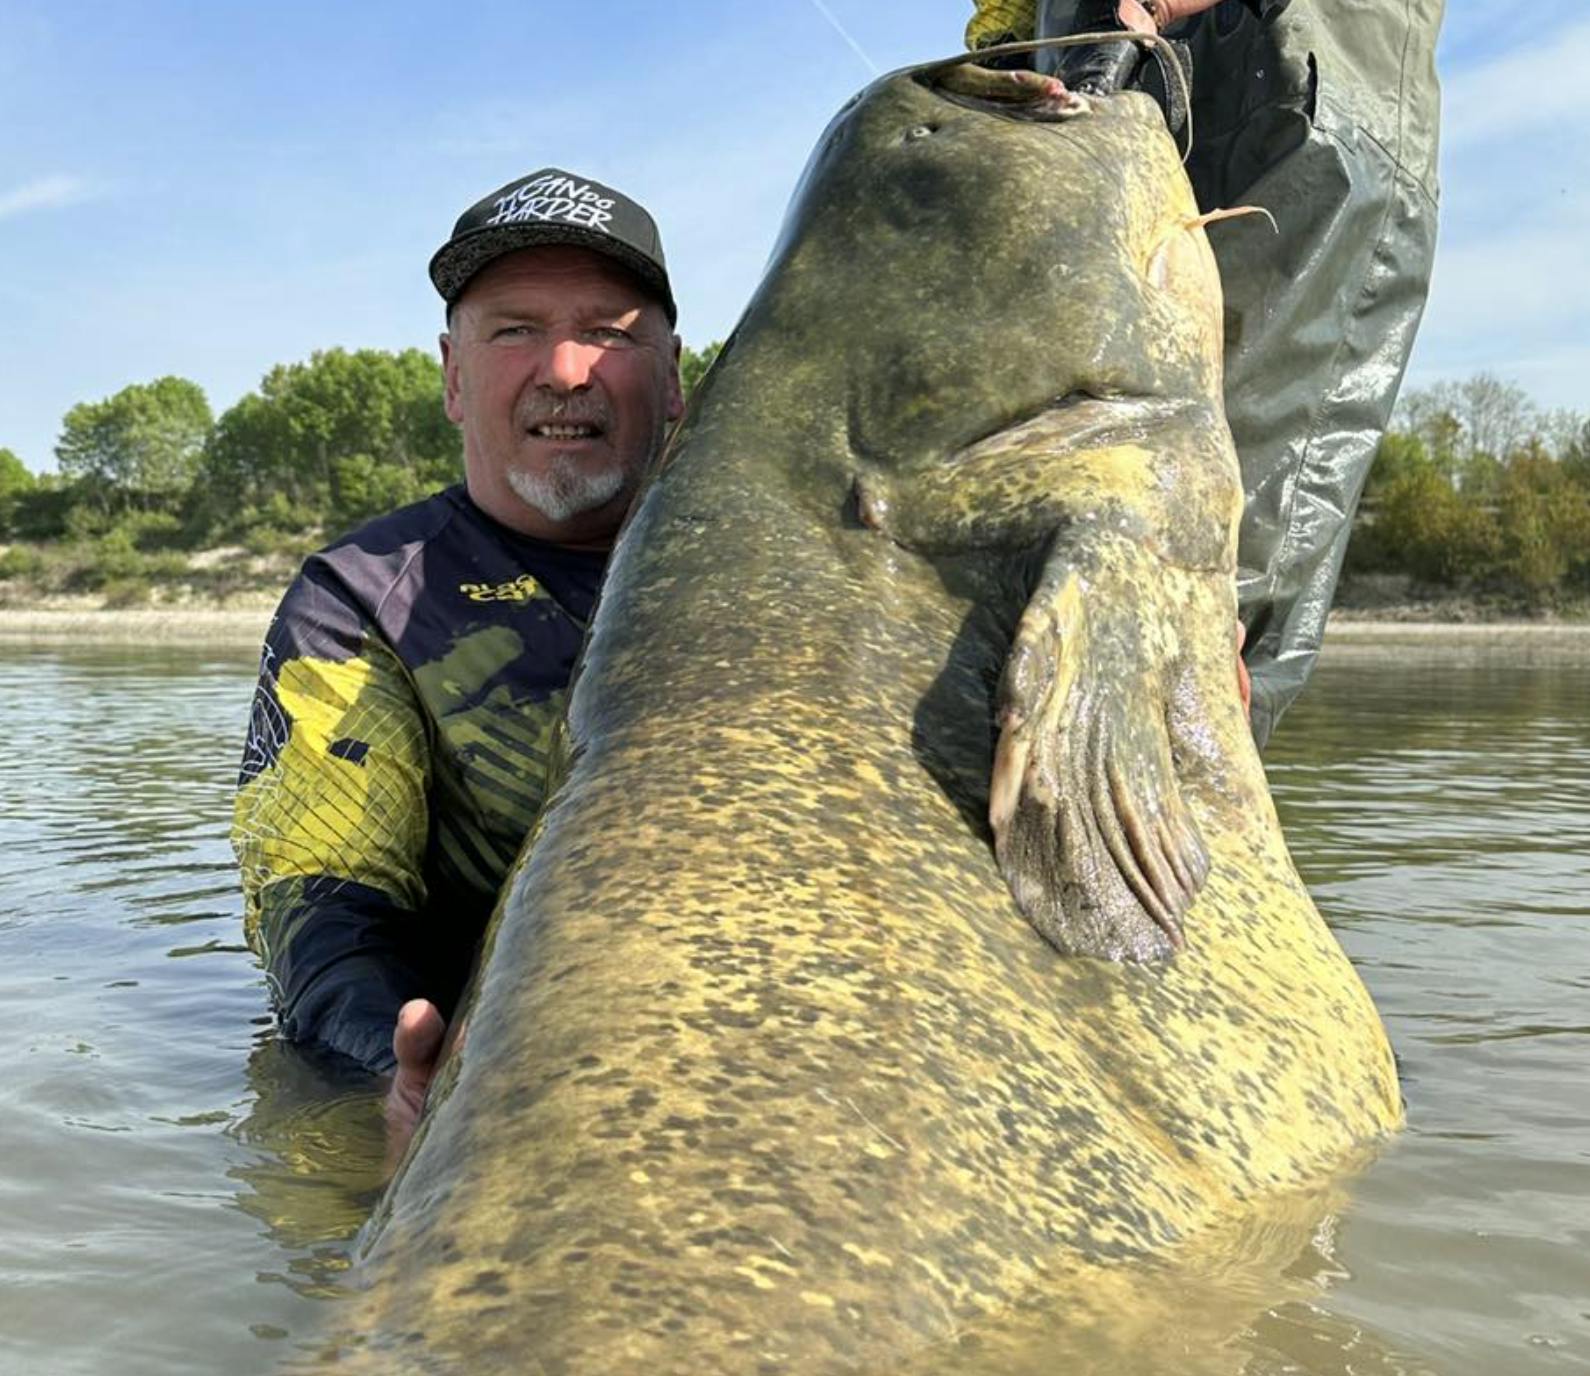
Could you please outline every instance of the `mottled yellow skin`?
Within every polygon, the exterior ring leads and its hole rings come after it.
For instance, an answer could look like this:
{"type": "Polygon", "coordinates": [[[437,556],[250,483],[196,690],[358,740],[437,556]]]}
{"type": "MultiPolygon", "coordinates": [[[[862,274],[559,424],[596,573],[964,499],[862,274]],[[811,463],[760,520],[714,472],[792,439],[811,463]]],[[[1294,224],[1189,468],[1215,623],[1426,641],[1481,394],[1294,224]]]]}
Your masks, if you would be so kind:
{"type": "Polygon", "coordinates": [[[564,778],[537,827],[492,928],[465,1029],[403,1170],[378,1211],[342,1362],[378,1372],[690,1373],[975,1370],[952,1343],[1018,1312],[1105,1329],[1125,1321],[1154,1259],[1277,1193],[1317,1181],[1400,1118],[1395,1071],[1376,1011],[1291,866],[1234,688],[1232,563],[1240,491],[1219,407],[1218,285],[1172,145],[1148,101],[1127,95],[1059,125],[948,100],[917,72],[882,79],[835,120],[797,194],[784,244],[621,543],[569,708],[564,778]],[[1128,778],[1150,805],[1184,809],[1210,858],[1174,959],[1113,961],[1060,954],[1022,914],[1010,883],[1045,887],[1040,830],[1112,738],[1162,762],[1165,778],[1128,778]],[[1033,843],[1001,871],[987,821],[999,705],[1020,701],[1032,750],[1013,822],[1033,843]],[[999,684],[1019,625],[1030,653],[1050,645],[1054,673],[999,684]],[[1057,749],[1079,719],[1119,720],[1124,735],[1057,749]]]}

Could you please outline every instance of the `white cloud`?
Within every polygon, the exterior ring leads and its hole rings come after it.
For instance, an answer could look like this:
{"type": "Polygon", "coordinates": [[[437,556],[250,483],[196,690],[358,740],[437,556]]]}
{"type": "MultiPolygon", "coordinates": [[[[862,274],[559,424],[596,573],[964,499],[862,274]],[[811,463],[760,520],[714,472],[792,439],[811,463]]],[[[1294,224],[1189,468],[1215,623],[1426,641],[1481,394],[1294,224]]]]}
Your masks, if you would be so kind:
{"type": "Polygon", "coordinates": [[[80,202],[91,197],[93,189],[81,178],[62,173],[31,180],[8,192],[0,193],[0,219],[37,210],[49,210],[80,202]]]}
{"type": "Polygon", "coordinates": [[[1478,371],[1492,371],[1524,385],[1541,405],[1585,408],[1586,347],[1582,323],[1590,309],[1590,302],[1573,269],[1583,253],[1583,226],[1590,218],[1590,197],[1569,195],[1550,208],[1539,208],[1505,229],[1489,228],[1468,236],[1450,235],[1438,251],[1429,304],[1411,370],[1421,384],[1439,377],[1460,378],[1478,371]]]}
{"type": "Polygon", "coordinates": [[[1587,311],[1586,291],[1578,284],[1576,265],[1583,260],[1585,224],[1590,221],[1590,198],[1564,198],[1564,206],[1542,208],[1506,229],[1491,229],[1482,235],[1464,236],[1438,250],[1432,294],[1432,308],[1439,304],[1446,327],[1481,334],[1504,329],[1514,333],[1543,331],[1554,325],[1581,324],[1587,311]]]}
{"type": "Polygon", "coordinates": [[[1470,378],[1484,371],[1518,386],[1543,409],[1561,408],[1584,414],[1587,409],[1582,380],[1590,370],[1590,347],[1572,339],[1554,347],[1547,343],[1534,349],[1498,349],[1482,341],[1470,341],[1469,346],[1441,351],[1427,347],[1423,335],[1413,356],[1403,390],[1470,378]]]}
{"type": "Polygon", "coordinates": [[[1539,28],[1525,43],[1486,62],[1465,65],[1445,77],[1443,85],[1442,142],[1451,150],[1485,142],[1512,140],[1528,130],[1554,131],[1550,137],[1565,140],[1583,139],[1584,122],[1590,114],[1590,87],[1571,76],[1590,68],[1590,20],[1581,19],[1565,25],[1539,28]]]}
{"type": "Polygon", "coordinates": [[[1506,48],[1496,46],[1514,12],[1513,0],[1465,0],[1461,11],[1451,5],[1443,38],[1442,221],[1429,306],[1409,374],[1417,385],[1489,371],[1522,384],[1542,406],[1586,406],[1584,320],[1590,313],[1590,288],[1578,270],[1590,209],[1590,85],[1570,77],[1590,62],[1590,18],[1579,16],[1541,35],[1518,30],[1506,48]]]}

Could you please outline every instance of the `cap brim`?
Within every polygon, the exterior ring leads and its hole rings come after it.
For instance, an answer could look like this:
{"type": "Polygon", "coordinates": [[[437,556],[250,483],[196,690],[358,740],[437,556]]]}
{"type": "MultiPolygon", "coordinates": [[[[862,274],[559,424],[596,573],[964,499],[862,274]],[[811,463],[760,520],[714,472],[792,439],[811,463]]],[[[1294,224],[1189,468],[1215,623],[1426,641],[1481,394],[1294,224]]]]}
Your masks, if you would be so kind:
{"type": "Polygon", "coordinates": [[[612,258],[633,274],[664,306],[670,325],[677,323],[677,310],[665,272],[651,259],[605,231],[566,224],[520,223],[479,228],[448,242],[430,259],[429,274],[434,286],[449,306],[455,303],[471,279],[492,261],[512,251],[551,244],[566,244],[586,248],[612,258]]]}

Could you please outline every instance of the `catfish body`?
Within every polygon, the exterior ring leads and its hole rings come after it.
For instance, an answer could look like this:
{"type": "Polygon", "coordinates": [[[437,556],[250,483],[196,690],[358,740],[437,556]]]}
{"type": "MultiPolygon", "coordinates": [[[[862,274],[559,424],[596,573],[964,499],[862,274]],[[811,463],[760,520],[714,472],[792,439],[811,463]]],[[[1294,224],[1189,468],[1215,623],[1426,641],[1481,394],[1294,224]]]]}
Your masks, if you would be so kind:
{"type": "Polygon", "coordinates": [[[1130,1307],[1145,1269],[1229,1215],[1321,1178],[1400,1119],[1395,1071],[1378,1015],[1292,869],[1234,688],[1231,639],[1238,478],[1219,407],[1219,285],[1174,148],[1147,99],[1123,95],[1053,121],[947,94],[933,72],[909,71],[878,81],[836,118],[811,162],[764,283],[707,380],[621,541],[570,700],[561,776],[492,923],[456,1052],[373,1226],[348,1340],[328,1357],[381,1372],[800,1372],[916,1370],[972,1326],[1043,1299],[1059,1324],[1110,1325],[1130,1307]]]}

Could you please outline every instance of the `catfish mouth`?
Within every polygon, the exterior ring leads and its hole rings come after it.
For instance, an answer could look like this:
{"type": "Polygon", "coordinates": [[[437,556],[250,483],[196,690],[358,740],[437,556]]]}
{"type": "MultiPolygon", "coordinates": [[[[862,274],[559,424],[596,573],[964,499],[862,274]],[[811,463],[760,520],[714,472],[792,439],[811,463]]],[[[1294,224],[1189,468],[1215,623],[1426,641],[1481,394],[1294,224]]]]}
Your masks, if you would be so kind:
{"type": "Polygon", "coordinates": [[[954,65],[932,67],[919,73],[915,79],[940,99],[977,112],[1025,122],[1062,123],[1093,112],[1096,99],[1071,90],[1058,78],[1023,69],[1009,70],[986,68],[968,60],[954,65]]]}
{"type": "Polygon", "coordinates": [[[1093,33],[1061,35],[993,45],[945,59],[906,68],[898,73],[947,103],[1015,122],[1059,125],[1115,106],[1120,95],[1142,94],[1161,107],[1162,120],[1173,135],[1180,133],[1179,152],[1184,163],[1192,150],[1189,76],[1172,43],[1161,35],[1126,29],[1093,33]],[[1081,45],[1097,47],[1117,43],[1132,44],[1138,51],[1137,66],[1158,66],[1164,89],[1157,92],[1136,79],[1106,89],[1084,81],[1081,89],[1070,89],[1060,77],[1033,70],[1026,65],[1004,65],[1034,54],[1081,45]]]}
{"type": "Polygon", "coordinates": [[[1162,38],[1125,30],[1061,35],[995,44],[968,53],[907,69],[911,79],[945,101],[985,113],[1025,122],[1062,123],[1091,113],[1116,92],[1071,90],[1060,77],[1034,70],[1027,60],[1035,54],[1075,47],[1124,43],[1159,53],[1166,45],[1162,38]]]}

